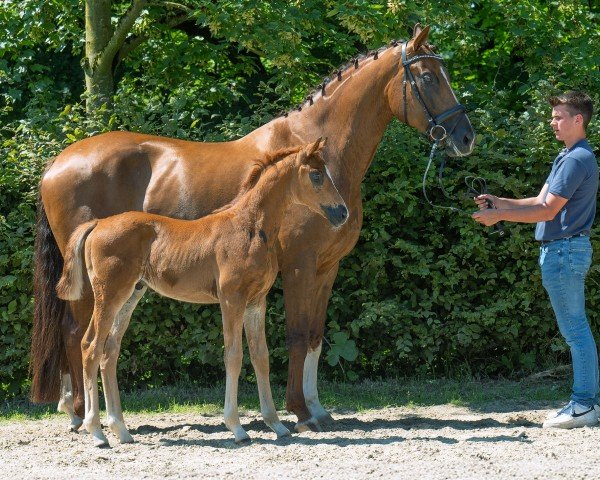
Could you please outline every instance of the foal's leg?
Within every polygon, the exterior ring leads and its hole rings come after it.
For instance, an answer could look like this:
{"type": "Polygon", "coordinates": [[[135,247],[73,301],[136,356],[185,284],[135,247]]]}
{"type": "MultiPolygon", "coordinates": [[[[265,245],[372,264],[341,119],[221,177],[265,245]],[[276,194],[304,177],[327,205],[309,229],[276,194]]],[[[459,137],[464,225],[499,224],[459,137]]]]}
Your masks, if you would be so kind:
{"type": "Polygon", "coordinates": [[[247,305],[244,315],[244,326],[250,354],[253,366],[256,374],[261,408],[261,413],[266,424],[280,437],[289,436],[290,432],[280,421],[273,402],[269,378],[269,353],[266,340],[265,331],[265,320],[266,300],[264,297],[254,305],[247,305]]]}
{"type": "Polygon", "coordinates": [[[224,341],[224,357],[226,372],[226,389],[225,396],[224,417],[225,425],[234,435],[236,443],[238,443],[251,440],[241,425],[239,419],[237,398],[238,396],[238,382],[243,358],[242,341],[243,318],[245,307],[245,301],[234,295],[228,296],[221,295],[220,302],[222,314],[224,341]]]}
{"type": "Polygon", "coordinates": [[[116,317],[105,344],[103,356],[100,365],[107,412],[107,423],[112,432],[118,437],[121,443],[132,443],[134,440],[127,428],[124,422],[118,386],[116,369],[122,338],[129,324],[131,316],[137,304],[144,294],[147,287],[140,284],[139,289],[136,287],[130,297],[122,307],[116,317]]]}
{"type": "Polygon", "coordinates": [[[108,446],[108,441],[102,431],[100,420],[97,377],[99,368],[103,355],[106,341],[116,317],[122,306],[131,294],[131,290],[127,291],[127,286],[119,291],[119,282],[95,281],[95,304],[92,319],[84,336],[82,342],[83,376],[85,397],[85,407],[86,411],[83,424],[86,429],[94,438],[94,445],[99,447],[108,446]]]}
{"type": "Polygon", "coordinates": [[[309,326],[309,346],[304,365],[303,380],[303,390],[307,406],[313,416],[318,420],[320,424],[331,422],[333,420],[330,414],[324,409],[319,400],[317,386],[317,376],[318,364],[322,347],[322,342],[326,320],[326,312],[332,289],[338,270],[339,262],[327,273],[318,277],[316,282],[319,287],[314,303],[314,311],[309,326]]]}

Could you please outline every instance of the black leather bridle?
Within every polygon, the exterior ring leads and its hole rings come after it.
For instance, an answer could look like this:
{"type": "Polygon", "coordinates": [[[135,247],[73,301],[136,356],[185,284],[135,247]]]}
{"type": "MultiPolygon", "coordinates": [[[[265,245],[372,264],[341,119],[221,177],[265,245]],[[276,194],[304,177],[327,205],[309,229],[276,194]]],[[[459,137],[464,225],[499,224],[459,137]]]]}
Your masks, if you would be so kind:
{"type": "MultiPolygon", "coordinates": [[[[434,115],[428,107],[423,98],[417,86],[416,82],[409,65],[425,59],[434,59],[443,62],[442,57],[434,54],[426,54],[418,55],[408,58],[407,53],[407,49],[408,41],[402,44],[401,56],[402,54],[402,64],[404,69],[403,90],[404,114],[404,122],[407,123],[407,102],[406,91],[407,81],[410,82],[413,94],[417,99],[423,108],[424,112],[429,124],[427,135],[431,137],[436,143],[440,143],[446,139],[448,133],[442,123],[452,117],[458,114],[466,111],[465,107],[459,103],[438,115],[434,115]]],[[[452,129],[449,133],[452,133],[456,125],[456,122],[452,129]]]]}

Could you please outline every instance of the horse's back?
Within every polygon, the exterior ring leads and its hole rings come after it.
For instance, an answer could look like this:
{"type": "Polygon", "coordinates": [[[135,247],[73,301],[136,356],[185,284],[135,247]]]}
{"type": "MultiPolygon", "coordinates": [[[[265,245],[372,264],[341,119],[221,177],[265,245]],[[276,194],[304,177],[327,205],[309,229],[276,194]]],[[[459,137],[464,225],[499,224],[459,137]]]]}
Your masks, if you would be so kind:
{"type": "Polygon", "coordinates": [[[136,133],[115,131],[84,139],[71,145],[58,155],[47,171],[41,183],[42,197],[49,221],[62,251],[70,234],[77,225],[92,218],[102,218],[126,211],[145,211],[181,218],[195,218],[206,214],[231,200],[239,189],[240,184],[252,165],[252,160],[258,156],[256,149],[240,141],[217,143],[194,142],[136,133]]]}

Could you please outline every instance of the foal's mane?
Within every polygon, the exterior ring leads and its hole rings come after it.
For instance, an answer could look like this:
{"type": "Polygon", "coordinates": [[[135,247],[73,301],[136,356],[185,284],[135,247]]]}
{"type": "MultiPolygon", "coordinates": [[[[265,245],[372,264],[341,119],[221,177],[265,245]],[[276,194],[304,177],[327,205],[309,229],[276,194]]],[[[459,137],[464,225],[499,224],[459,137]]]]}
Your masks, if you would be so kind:
{"type": "Polygon", "coordinates": [[[266,170],[292,154],[297,153],[304,148],[304,144],[300,146],[290,147],[283,148],[273,152],[266,154],[263,158],[254,160],[253,165],[249,173],[241,185],[240,190],[234,199],[229,203],[213,211],[212,213],[219,213],[233,206],[236,202],[253,188],[266,170]]]}

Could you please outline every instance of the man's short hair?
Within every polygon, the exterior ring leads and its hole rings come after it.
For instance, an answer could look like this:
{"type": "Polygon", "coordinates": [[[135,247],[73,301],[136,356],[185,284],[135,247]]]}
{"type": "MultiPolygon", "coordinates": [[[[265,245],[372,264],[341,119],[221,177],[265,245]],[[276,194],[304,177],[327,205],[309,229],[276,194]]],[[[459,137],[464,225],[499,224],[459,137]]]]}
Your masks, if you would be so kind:
{"type": "Polygon", "coordinates": [[[583,118],[583,123],[584,129],[587,129],[593,113],[593,104],[591,98],[586,93],[579,91],[569,91],[557,96],[550,97],[548,101],[552,107],[556,107],[558,105],[564,105],[572,116],[579,114],[581,114],[583,118]]]}

